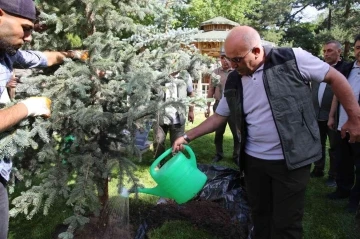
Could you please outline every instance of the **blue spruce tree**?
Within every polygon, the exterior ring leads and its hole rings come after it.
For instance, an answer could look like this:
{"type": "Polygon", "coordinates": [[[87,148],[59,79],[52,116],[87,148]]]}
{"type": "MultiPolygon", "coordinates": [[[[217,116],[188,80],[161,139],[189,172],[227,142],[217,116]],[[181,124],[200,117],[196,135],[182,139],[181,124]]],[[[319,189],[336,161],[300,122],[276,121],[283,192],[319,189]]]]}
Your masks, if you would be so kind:
{"type": "Polygon", "coordinates": [[[171,26],[176,20],[177,9],[186,7],[185,1],[137,0],[72,0],[66,1],[49,0],[36,2],[42,12],[40,16],[42,27],[48,29],[41,33],[34,33],[34,41],[31,48],[41,50],[62,50],[77,49],[86,50],[80,61],[66,60],[64,64],[52,71],[37,72],[28,77],[23,77],[23,83],[19,89],[22,93],[17,98],[33,95],[43,95],[52,99],[52,115],[48,120],[38,119],[32,121],[26,120],[10,132],[6,132],[1,136],[0,157],[13,156],[15,165],[20,173],[28,180],[30,188],[12,201],[11,215],[15,216],[20,213],[25,213],[29,219],[42,209],[45,216],[56,198],[63,197],[73,209],[74,215],[65,220],[69,230],[59,236],[62,238],[72,238],[76,229],[89,221],[88,214],[100,215],[109,198],[108,179],[116,177],[119,181],[119,185],[123,185],[127,174],[135,186],[138,182],[132,175],[135,165],[133,156],[139,156],[138,149],[134,145],[135,130],[143,125],[145,121],[154,121],[159,110],[170,104],[183,109],[191,102],[187,99],[171,102],[163,102],[164,83],[172,81],[171,73],[180,72],[180,76],[190,72],[193,79],[199,80],[201,69],[208,60],[199,54],[191,44],[191,36],[196,33],[197,29],[175,29],[171,26]],[[42,183],[32,184],[29,178],[35,178],[42,183]],[[26,147],[29,153],[22,153],[26,147]],[[23,167],[24,160],[27,166],[23,167]]]}

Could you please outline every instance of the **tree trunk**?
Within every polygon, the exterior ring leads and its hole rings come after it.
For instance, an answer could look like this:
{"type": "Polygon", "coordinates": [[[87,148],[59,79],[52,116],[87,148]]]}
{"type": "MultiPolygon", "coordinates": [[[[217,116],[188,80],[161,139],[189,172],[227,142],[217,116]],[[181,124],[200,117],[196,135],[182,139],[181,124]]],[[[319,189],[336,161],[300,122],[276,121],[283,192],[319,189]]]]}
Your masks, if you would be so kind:
{"type": "MultiPolygon", "coordinates": [[[[108,186],[109,180],[108,176],[104,179],[100,178],[99,180],[98,187],[103,191],[103,195],[99,195],[99,199],[101,204],[103,208],[107,205],[109,198],[109,193],[108,186]]],[[[105,166],[107,163],[107,157],[103,154],[107,154],[105,153],[109,152],[109,143],[107,139],[107,133],[105,132],[101,132],[98,139],[99,145],[99,147],[103,155],[101,156],[103,157],[99,158],[105,166]]],[[[100,172],[100,175],[104,173],[102,172],[100,172]]]]}
{"type": "Polygon", "coordinates": [[[327,29],[330,31],[331,30],[331,26],[332,14],[332,7],[330,3],[328,17],[327,25],[327,29]]]}
{"type": "MultiPolygon", "coordinates": [[[[349,17],[350,15],[351,4],[350,1],[346,1],[344,17],[345,22],[349,17]]],[[[347,40],[346,39],[344,46],[345,44],[344,49],[344,59],[347,60],[349,55],[350,47],[350,42],[347,40]]]]}
{"type": "Polygon", "coordinates": [[[86,4],[86,9],[85,7],[86,14],[88,21],[89,27],[88,32],[88,36],[89,36],[93,35],[96,31],[95,20],[95,15],[92,9],[92,5],[90,4],[86,4]]]}
{"type": "Polygon", "coordinates": [[[102,206],[104,207],[107,203],[109,199],[109,195],[108,184],[109,181],[107,177],[106,179],[104,179],[102,183],[103,187],[102,190],[103,188],[103,195],[99,196],[99,199],[102,206]]]}
{"type": "Polygon", "coordinates": [[[348,60],[349,53],[350,49],[350,43],[349,41],[345,41],[344,48],[344,59],[345,61],[348,60]]]}

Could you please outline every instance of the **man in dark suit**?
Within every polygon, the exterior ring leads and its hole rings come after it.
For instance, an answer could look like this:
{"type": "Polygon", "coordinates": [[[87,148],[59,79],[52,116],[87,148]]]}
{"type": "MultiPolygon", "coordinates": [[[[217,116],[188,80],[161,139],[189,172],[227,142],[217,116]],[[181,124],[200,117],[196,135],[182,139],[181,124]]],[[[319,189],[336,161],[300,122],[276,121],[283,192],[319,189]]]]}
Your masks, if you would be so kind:
{"type": "MultiPolygon", "coordinates": [[[[342,105],[338,103],[337,98],[334,96],[331,110],[329,116],[328,127],[337,129],[336,138],[337,142],[336,155],[338,160],[337,168],[338,172],[336,180],[337,186],[336,191],[327,196],[331,199],[340,199],[349,198],[349,202],[347,206],[347,211],[354,213],[359,205],[360,199],[360,142],[349,142],[350,133],[346,132],[346,135],[341,135],[340,131],[348,116],[342,105]],[[337,121],[335,118],[337,115],[337,121]]],[[[354,95],[360,106],[360,34],[355,37],[354,44],[354,51],[355,61],[347,64],[343,67],[342,72],[347,79],[352,89],[354,95]]]]}
{"type": "MultiPolygon", "coordinates": [[[[322,148],[322,158],[318,161],[314,163],[314,168],[311,173],[311,177],[323,177],[324,173],[326,154],[326,140],[328,136],[330,148],[329,149],[330,167],[328,173],[328,179],[325,185],[332,187],[336,187],[336,180],[335,182],[336,174],[335,145],[335,130],[329,129],[327,125],[330,111],[333,94],[331,86],[324,82],[320,83],[314,82],[312,84],[312,94],[313,102],[318,123],[320,131],[321,140],[322,148]]],[[[323,47],[324,61],[342,73],[342,69],[346,63],[341,60],[341,45],[337,40],[332,40],[325,43],[323,47]]]]}

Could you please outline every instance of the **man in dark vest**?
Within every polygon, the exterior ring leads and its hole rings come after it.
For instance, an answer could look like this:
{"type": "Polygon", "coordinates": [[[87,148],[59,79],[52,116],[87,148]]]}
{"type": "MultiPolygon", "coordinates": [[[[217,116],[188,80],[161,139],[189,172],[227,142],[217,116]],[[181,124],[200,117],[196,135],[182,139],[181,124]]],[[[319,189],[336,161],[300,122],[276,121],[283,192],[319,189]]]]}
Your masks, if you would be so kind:
{"type": "MultiPolygon", "coordinates": [[[[333,95],[333,93],[330,85],[325,82],[317,83],[319,82],[312,82],[312,95],[316,116],[318,122],[322,147],[322,155],[321,159],[315,162],[313,171],[311,173],[311,177],[323,177],[324,173],[326,154],[326,142],[327,136],[329,139],[329,154],[330,162],[328,174],[328,179],[325,185],[332,187],[336,187],[336,171],[335,148],[335,137],[336,133],[335,130],[331,129],[327,126],[333,95]]],[[[324,61],[336,69],[341,72],[342,69],[346,63],[341,60],[341,45],[337,40],[332,40],[325,43],[323,47],[324,61]]]]}
{"type": "MultiPolygon", "coordinates": [[[[343,103],[338,104],[337,97],[334,97],[331,110],[329,116],[328,124],[330,128],[336,128],[336,134],[337,145],[336,149],[337,165],[338,174],[336,180],[337,186],[336,191],[327,196],[331,199],[340,199],[349,198],[347,209],[351,214],[355,212],[360,201],[360,143],[347,140],[351,134],[346,133],[346,137],[342,137],[341,133],[345,123],[348,119],[348,113],[344,109],[343,103]],[[335,122],[335,112],[337,112],[337,122],[335,122]]],[[[356,35],[354,42],[354,55],[356,60],[344,66],[343,72],[347,79],[352,89],[352,93],[360,105],[360,35],[356,35]]]]}
{"type": "Polygon", "coordinates": [[[302,221],[306,186],[310,177],[310,165],[321,158],[321,145],[319,131],[311,97],[310,81],[327,82],[332,86],[334,93],[342,104],[349,115],[349,119],[342,128],[342,133],[349,132],[351,142],[360,141],[360,109],[349,84],[344,76],[326,63],[300,48],[269,48],[261,46],[261,38],[256,30],[247,26],[240,26],[232,29],[225,41],[225,49],[226,55],[235,71],[230,73],[226,83],[224,95],[215,113],[198,126],[188,131],[173,143],[173,152],[183,149],[183,144],[188,143],[196,138],[215,130],[226,121],[228,117],[232,117],[236,123],[241,142],[240,159],[240,170],[244,171],[247,194],[252,211],[252,217],[254,225],[253,238],[259,239],[266,238],[287,238],[298,239],[302,238],[302,221]]]}

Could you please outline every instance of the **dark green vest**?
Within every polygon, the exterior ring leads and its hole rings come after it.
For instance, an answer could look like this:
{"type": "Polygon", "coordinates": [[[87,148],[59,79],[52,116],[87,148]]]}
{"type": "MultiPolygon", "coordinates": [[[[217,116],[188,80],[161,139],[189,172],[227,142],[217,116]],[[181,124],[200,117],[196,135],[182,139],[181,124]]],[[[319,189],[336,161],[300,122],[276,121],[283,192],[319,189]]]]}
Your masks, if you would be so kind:
{"type": "MultiPolygon", "coordinates": [[[[312,82],[311,85],[313,102],[317,120],[322,121],[326,121],[328,120],[332,102],[333,96],[333,92],[331,86],[327,83],[325,88],[321,104],[321,106],[319,106],[318,95],[320,83],[316,82],[312,82]]],[[[348,63],[343,61],[340,61],[333,67],[337,70],[342,73],[346,78],[348,73],[344,72],[348,70],[348,63]]]]}
{"type": "MultiPolygon", "coordinates": [[[[309,83],[301,75],[298,69],[294,53],[291,48],[265,48],[266,58],[264,65],[263,79],[266,92],[268,98],[286,162],[289,170],[294,169],[313,163],[321,158],[321,145],[318,125],[315,116],[309,83]]],[[[243,94],[241,76],[234,70],[229,76],[226,83],[224,95],[230,108],[230,115],[237,124],[237,130],[239,137],[241,146],[240,157],[240,167],[244,167],[242,161],[247,134],[246,125],[246,118],[243,111],[243,94]]]]}
{"type": "Polygon", "coordinates": [[[319,90],[320,83],[316,82],[312,82],[312,94],[313,104],[315,111],[317,120],[322,121],[326,121],[328,120],[332,102],[333,97],[333,93],[330,85],[326,83],[326,85],[322,99],[321,106],[319,106],[318,94],[319,90]]]}

